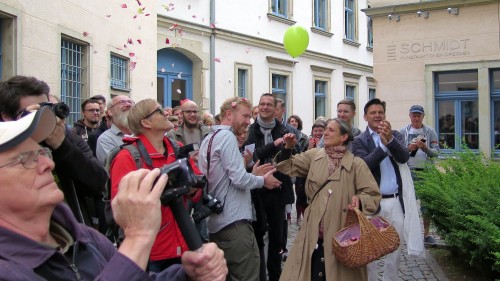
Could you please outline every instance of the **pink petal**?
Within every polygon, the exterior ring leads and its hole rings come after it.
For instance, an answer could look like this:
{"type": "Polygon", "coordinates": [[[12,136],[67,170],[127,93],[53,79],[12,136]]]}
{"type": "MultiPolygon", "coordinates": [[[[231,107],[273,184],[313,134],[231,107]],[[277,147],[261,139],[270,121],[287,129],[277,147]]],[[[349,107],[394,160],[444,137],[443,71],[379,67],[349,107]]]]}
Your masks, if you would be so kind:
{"type": "Polygon", "coordinates": [[[109,14],[105,16],[108,17],[108,18],[112,16],[109,14]]]}
{"type": "Polygon", "coordinates": [[[141,0],[136,0],[139,6],[140,6],[143,4],[139,1],[141,0]]]}
{"type": "Polygon", "coordinates": [[[197,18],[197,16],[196,15],[192,15],[192,18],[197,18]]]}
{"type": "Polygon", "coordinates": [[[190,10],[191,9],[191,5],[189,4],[188,6],[188,10],[190,10]]]}
{"type": "Polygon", "coordinates": [[[215,62],[219,62],[220,64],[220,61],[221,63],[220,58],[215,58],[213,59],[215,62]]]}
{"type": "Polygon", "coordinates": [[[177,91],[177,93],[181,94],[181,90],[179,89],[175,90],[177,91]]]}
{"type": "Polygon", "coordinates": [[[174,24],[168,29],[172,31],[173,30],[178,26],[178,24],[174,24]]]}
{"type": "Polygon", "coordinates": [[[146,14],[144,15],[146,16],[150,16],[150,14],[148,13],[146,14]]]}
{"type": "Polygon", "coordinates": [[[165,43],[166,44],[170,44],[170,42],[168,38],[166,38],[165,43]]]}
{"type": "Polygon", "coordinates": [[[173,64],[172,62],[171,67],[174,68],[175,66],[174,62],[173,64]]]}
{"type": "Polygon", "coordinates": [[[127,44],[133,44],[133,42],[132,38],[128,38],[127,42],[129,43],[127,44]]]}
{"type": "Polygon", "coordinates": [[[179,34],[182,34],[183,32],[183,28],[181,28],[178,30],[179,34]]]}
{"type": "Polygon", "coordinates": [[[210,28],[215,29],[217,27],[213,24],[210,24],[210,28]]]}
{"type": "Polygon", "coordinates": [[[146,8],[147,7],[142,7],[143,12],[146,8]]]}
{"type": "Polygon", "coordinates": [[[127,48],[127,45],[125,44],[122,46],[125,48],[127,48]]]}
{"type": "Polygon", "coordinates": [[[135,62],[131,61],[130,64],[130,70],[134,70],[136,66],[137,62],[135,62]]]}
{"type": "Polygon", "coordinates": [[[137,17],[137,15],[135,15],[134,14],[133,19],[136,19],[137,17]]]}
{"type": "Polygon", "coordinates": [[[121,7],[123,8],[127,8],[127,5],[126,4],[122,4],[121,7]]]}
{"type": "Polygon", "coordinates": [[[169,6],[173,7],[175,5],[173,3],[169,3],[169,6]]]}
{"type": "Polygon", "coordinates": [[[251,49],[252,48],[246,48],[245,51],[247,53],[249,53],[251,49]]]}
{"type": "Polygon", "coordinates": [[[135,55],[136,54],[132,52],[130,53],[129,54],[130,57],[134,57],[135,55]]]}
{"type": "Polygon", "coordinates": [[[87,32],[83,32],[83,36],[85,36],[85,37],[89,35],[89,33],[87,32]]]}
{"type": "Polygon", "coordinates": [[[124,50],[122,48],[116,47],[114,48],[118,50],[124,50]]]}
{"type": "Polygon", "coordinates": [[[142,40],[140,39],[135,40],[140,44],[142,44],[142,40]]]}
{"type": "Polygon", "coordinates": [[[161,68],[161,72],[166,72],[166,69],[165,68],[161,68]]]}

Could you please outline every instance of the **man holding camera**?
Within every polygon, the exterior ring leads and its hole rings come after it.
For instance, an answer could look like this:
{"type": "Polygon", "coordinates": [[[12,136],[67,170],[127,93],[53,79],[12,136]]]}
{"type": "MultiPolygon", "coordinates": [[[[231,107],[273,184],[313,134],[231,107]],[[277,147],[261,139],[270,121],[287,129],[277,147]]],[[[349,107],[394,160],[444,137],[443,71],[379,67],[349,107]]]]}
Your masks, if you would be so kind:
{"type": "MultiPolygon", "coordinates": [[[[424,108],[419,105],[414,105],[410,107],[409,115],[411,123],[402,128],[400,131],[406,146],[410,154],[408,165],[411,171],[412,178],[415,183],[418,179],[415,174],[415,171],[422,171],[425,167],[426,164],[433,164],[433,158],[437,157],[439,153],[439,144],[437,134],[433,128],[423,124],[423,120],[425,115],[424,108]]],[[[424,242],[431,244],[435,244],[436,242],[434,238],[429,234],[430,220],[425,207],[422,207],[422,211],[424,226],[424,242]]]]}
{"type": "Polygon", "coordinates": [[[259,252],[251,224],[252,214],[251,190],[263,187],[273,189],[282,184],[271,174],[276,171],[269,163],[261,166],[255,165],[251,174],[246,172],[243,161],[234,132],[239,132],[250,124],[250,119],[252,115],[252,104],[245,98],[234,97],[226,100],[221,107],[221,125],[213,126],[210,133],[201,144],[199,154],[199,167],[208,179],[207,193],[211,196],[220,200],[223,208],[222,212],[211,214],[208,221],[209,239],[217,244],[224,252],[228,267],[229,273],[226,280],[259,281],[260,258],[259,252]]]}
{"type": "MultiPolygon", "coordinates": [[[[43,145],[51,149],[56,166],[55,171],[66,200],[78,221],[90,226],[98,227],[98,216],[94,198],[102,196],[102,190],[108,177],[102,165],[92,155],[90,148],[82,138],[73,134],[66,126],[64,122],[65,116],[60,116],[65,110],[56,110],[59,114],[56,127],[48,137],[44,140],[43,145]]],[[[2,121],[10,121],[17,120],[30,111],[38,109],[42,103],[48,103],[50,90],[47,83],[36,78],[18,75],[0,83],[0,112],[2,121]]],[[[67,107],[63,103],[50,105],[55,109],[67,107]]]]}

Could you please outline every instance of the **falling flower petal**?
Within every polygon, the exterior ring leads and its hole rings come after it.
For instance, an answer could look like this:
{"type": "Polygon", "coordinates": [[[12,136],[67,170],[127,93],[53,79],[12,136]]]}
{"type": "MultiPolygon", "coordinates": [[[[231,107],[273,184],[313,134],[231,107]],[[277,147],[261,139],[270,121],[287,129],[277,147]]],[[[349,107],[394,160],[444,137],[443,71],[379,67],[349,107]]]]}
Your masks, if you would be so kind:
{"type": "Polygon", "coordinates": [[[166,69],[165,68],[161,68],[161,72],[166,72],[166,69]]]}
{"type": "Polygon", "coordinates": [[[133,44],[133,42],[132,38],[128,38],[127,42],[129,43],[127,44],[133,44]]]}
{"type": "Polygon", "coordinates": [[[177,76],[179,79],[182,78],[182,72],[180,72],[177,76]]]}
{"type": "Polygon", "coordinates": [[[246,48],[245,51],[247,53],[249,53],[251,49],[252,48],[246,48]]]}
{"type": "Polygon", "coordinates": [[[137,15],[135,15],[134,14],[133,19],[136,19],[137,17],[137,15]]]}
{"type": "Polygon", "coordinates": [[[192,15],[192,18],[197,18],[197,16],[196,15],[192,15]]]}
{"type": "Polygon", "coordinates": [[[150,16],[150,14],[148,13],[146,14],[144,15],[146,16],[150,16]]]}
{"type": "Polygon", "coordinates": [[[140,39],[135,40],[140,44],[142,44],[142,40],[140,39]]]}
{"type": "Polygon", "coordinates": [[[165,43],[166,44],[170,44],[170,42],[168,38],[166,38],[165,43]]]}
{"type": "Polygon", "coordinates": [[[116,47],[114,47],[118,50],[124,50],[122,48],[116,47]]]}
{"type": "Polygon", "coordinates": [[[129,54],[130,57],[134,57],[135,55],[135,53],[131,52],[129,54]]]}
{"type": "Polygon", "coordinates": [[[121,7],[123,8],[127,8],[127,5],[126,4],[122,4],[121,7]]]}
{"type": "Polygon", "coordinates": [[[143,29],[142,28],[139,24],[138,29],[139,30],[143,29]]]}
{"type": "Polygon", "coordinates": [[[191,5],[189,4],[188,6],[188,10],[190,10],[191,9],[191,5]]]}
{"type": "Polygon", "coordinates": [[[169,3],[169,6],[172,7],[174,6],[174,3],[169,3]]]}
{"type": "Polygon", "coordinates": [[[183,32],[183,28],[180,28],[178,31],[179,34],[182,34],[183,32]]]}
{"type": "Polygon", "coordinates": [[[220,61],[221,63],[220,58],[215,58],[213,59],[215,62],[219,62],[220,64],[220,61]]]}
{"type": "Polygon", "coordinates": [[[127,45],[125,44],[122,46],[125,48],[127,48],[127,45]]]}
{"type": "Polygon", "coordinates": [[[217,27],[213,24],[210,24],[210,28],[215,29],[217,27]]]}
{"type": "Polygon", "coordinates": [[[140,6],[143,4],[139,1],[141,0],[136,0],[139,6],[140,6]]]}
{"type": "Polygon", "coordinates": [[[168,29],[172,31],[173,30],[178,26],[178,24],[174,24],[168,29]]]}
{"type": "Polygon", "coordinates": [[[108,17],[108,18],[112,16],[109,14],[105,16],[108,17]]]}
{"type": "Polygon", "coordinates": [[[177,91],[177,93],[181,94],[182,93],[180,89],[175,90],[177,91]]]}
{"type": "Polygon", "coordinates": [[[146,8],[147,7],[142,7],[143,12],[146,8]]]}
{"type": "Polygon", "coordinates": [[[85,37],[89,35],[89,33],[87,32],[83,32],[83,36],[85,36],[85,37]]]}
{"type": "Polygon", "coordinates": [[[130,64],[130,70],[134,70],[136,66],[137,62],[131,61],[130,64]]]}
{"type": "Polygon", "coordinates": [[[143,14],[143,9],[141,9],[140,6],[137,10],[138,15],[139,14],[143,14]]]}
{"type": "Polygon", "coordinates": [[[93,50],[95,51],[92,53],[97,54],[97,50],[93,50]]]}
{"type": "Polygon", "coordinates": [[[173,64],[172,62],[171,67],[174,68],[175,66],[174,62],[173,64]]]}

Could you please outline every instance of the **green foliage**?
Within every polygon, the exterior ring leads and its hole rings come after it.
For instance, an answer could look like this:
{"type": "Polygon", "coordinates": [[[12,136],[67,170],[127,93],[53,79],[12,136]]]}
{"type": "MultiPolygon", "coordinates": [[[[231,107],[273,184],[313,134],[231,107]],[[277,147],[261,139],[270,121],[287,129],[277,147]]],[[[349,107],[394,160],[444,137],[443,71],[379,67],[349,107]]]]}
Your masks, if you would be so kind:
{"type": "Polygon", "coordinates": [[[472,266],[490,271],[494,274],[500,272],[500,163],[492,161],[467,149],[439,162],[434,166],[430,166],[424,171],[417,173],[421,180],[415,183],[416,192],[422,203],[426,206],[439,234],[445,239],[447,244],[453,247],[459,254],[464,256],[472,266]]]}

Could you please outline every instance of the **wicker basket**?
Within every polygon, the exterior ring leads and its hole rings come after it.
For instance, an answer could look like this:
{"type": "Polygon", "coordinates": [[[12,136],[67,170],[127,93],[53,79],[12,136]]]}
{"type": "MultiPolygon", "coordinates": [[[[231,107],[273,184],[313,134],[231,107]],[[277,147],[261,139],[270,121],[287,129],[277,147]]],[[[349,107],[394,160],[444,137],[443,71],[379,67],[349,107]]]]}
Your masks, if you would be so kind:
{"type": "Polygon", "coordinates": [[[400,244],[399,236],[394,227],[386,220],[379,216],[369,219],[364,216],[358,208],[353,211],[348,211],[346,222],[346,227],[336,233],[333,238],[333,251],[337,259],[346,266],[352,268],[363,266],[379,258],[396,250],[400,244]]]}

